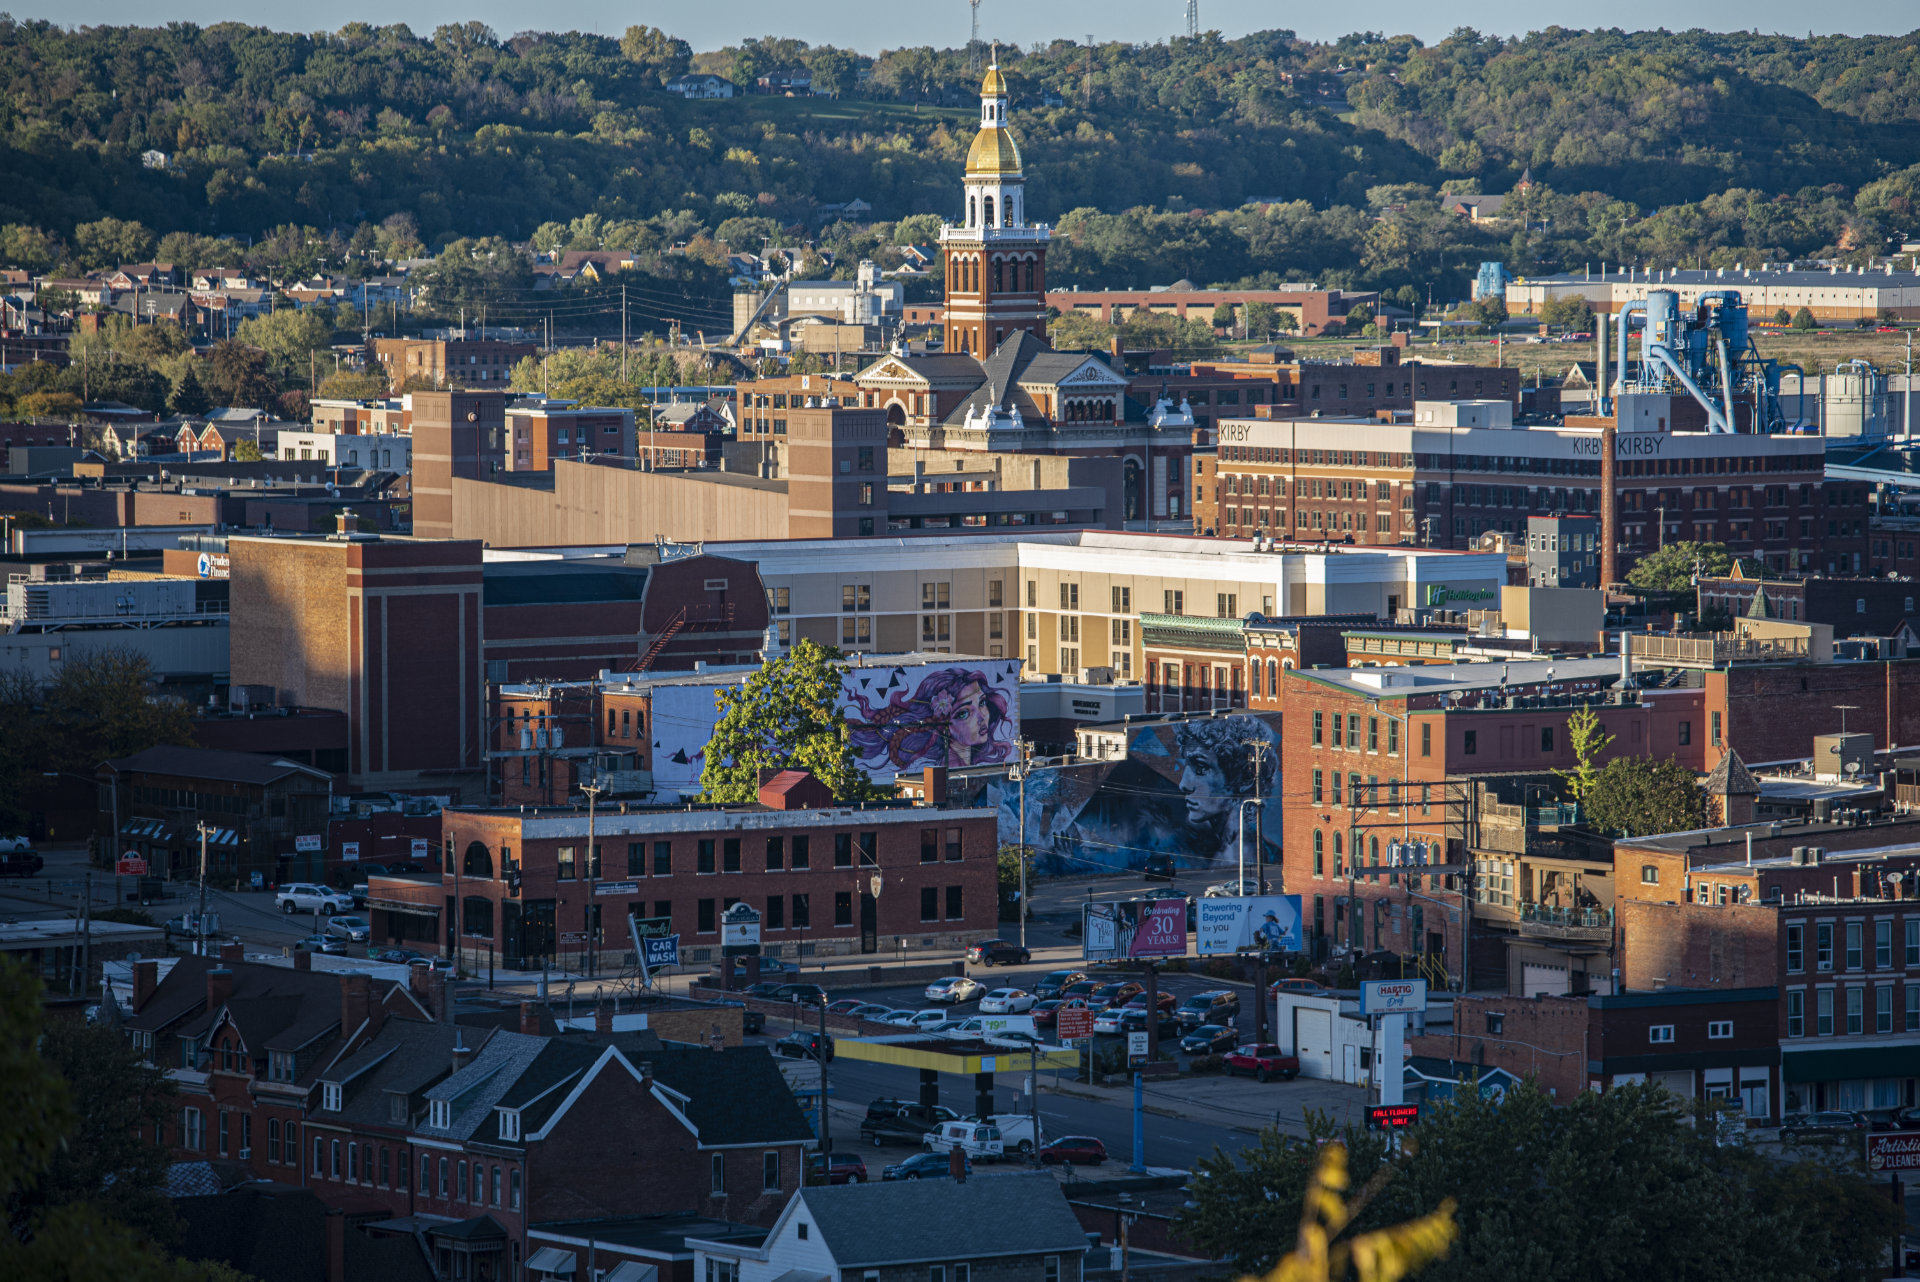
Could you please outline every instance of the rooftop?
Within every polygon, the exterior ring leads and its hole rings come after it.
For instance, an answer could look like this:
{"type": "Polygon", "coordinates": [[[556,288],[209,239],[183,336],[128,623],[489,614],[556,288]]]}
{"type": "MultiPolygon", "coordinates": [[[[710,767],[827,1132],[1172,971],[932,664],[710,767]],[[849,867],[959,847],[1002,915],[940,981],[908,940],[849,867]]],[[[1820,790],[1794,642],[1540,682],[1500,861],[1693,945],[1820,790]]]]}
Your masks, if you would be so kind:
{"type": "Polygon", "coordinates": [[[1294,672],[1294,676],[1332,686],[1360,697],[1371,699],[1454,694],[1508,688],[1546,686],[1549,691],[1573,694],[1596,689],[1618,679],[1620,668],[1618,658],[1572,659],[1550,659],[1345,669],[1314,669],[1294,672]]]}

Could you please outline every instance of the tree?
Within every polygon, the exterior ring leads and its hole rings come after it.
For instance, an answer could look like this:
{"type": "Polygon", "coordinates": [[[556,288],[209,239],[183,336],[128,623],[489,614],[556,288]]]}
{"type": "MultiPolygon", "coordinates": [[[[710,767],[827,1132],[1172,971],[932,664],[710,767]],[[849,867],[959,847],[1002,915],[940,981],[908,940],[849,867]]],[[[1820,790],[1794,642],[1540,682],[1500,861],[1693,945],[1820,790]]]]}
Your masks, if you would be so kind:
{"type": "Polygon", "coordinates": [[[1569,715],[1567,726],[1569,743],[1576,757],[1576,767],[1571,771],[1555,771],[1557,775],[1568,782],[1575,800],[1583,803],[1594,785],[1598,772],[1594,762],[1613,740],[1605,733],[1593,708],[1584,707],[1569,715]]]}
{"type": "MultiPolygon", "coordinates": [[[[1719,577],[1730,573],[1737,559],[1725,544],[1681,541],[1667,544],[1641,557],[1629,572],[1627,581],[1633,586],[1652,591],[1682,591],[1691,587],[1696,572],[1705,577],[1719,577]]],[[[1759,576],[1763,567],[1750,559],[1738,558],[1744,573],[1759,576]]]]}
{"type": "Polygon", "coordinates": [[[142,223],[106,217],[96,221],[77,225],[74,230],[74,247],[86,267],[103,268],[138,262],[150,253],[154,243],[153,233],[142,223]]]}
{"type": "Polygon", "coordinates": [[[1774,323],[1783,327],[1791,324],[1793,319],[1792,315],[1786,308],[1782,307],[1776,310],[1772,319],[1774,323]]]}
{"type": "Polygon", "coordinates": [[[706,749],[702,780],[704,801],[727,803],[751,802],[757,797],[760,770],[804,769],[828,786],[837,800],[865,800],[882,795],[852,754],[847,724],[840,710],[842,683],[839,651],[802,638],[788,653],[768,661],[739,688],[720,688],[715,697],[721,714],[706,749]]]}
{"type": "Polygon", "coordinates": [[[1706,796],[1690,770],[1673,761],[1623,756],[1610,761],[1593,779],[1581,796],[1585,820],[1600,830],[1630,837],[1696,829],[1708,826],[1706,796]]]}
{"type": "MultiPolygon", "coordinates": [[[[1368,1191],[1351,1210],[1349,1234],[1376,1233],[1436,1215],[1452,1200],[1457,1236],[1446,1256],[1425,1266],[1419,1282],[1471,1282],[1491,1278],[1553,1277],[1559,1282],[1603,1282],[1639,1276],[1736,1277],[1762,1282],[1870,1278],[1899,1222],[1899,1209],[1855,1171],[1806,1162],[1787,1167],[1742,1148],[1716,1146],[1674,1098],[1656,1086],[1624,1085],[1555,1102],[1531,1081],[1495,1100],[1465,1088],[1449,1102],[1424,1107],[1419,1122],[1400,1134],[1400,1156],[1378,1134],[1310,1115],[1305,1140],[1268,1129],[1239,1154],[1204,1157],[1177,1225],[1182,1235],[1242,1273],[1266,1273],[1301,1236],[1293,1225],[1296,1208],[1330,1190],[1315,1177],[1324,1147],[1344,1146],[1354,1182],[1368,1191]],[[1743,1225],[1737,1236],[1720,1231],[1734,1219],[1743,1225]]],[[[1268,1282],[1314,1275],[1275,1271],[1268,1282]]]]}
{"type": "Polygon", "coordinates": [[[242,438],[235,443],[232,452],[232,460],[239,462],[255,462],[262,461],[264,456],[258,444],[252,438],[242,438]]]}
{"type": "Polygon", "coordinates": [[[361,370],[342,370],[322,378],[319,383],[316,395],[323,398],[360,400],[373,399],[386,395],[387,380],[381,367],[377,364],[361,370]]]}
{"type": "Polygon", "coordinates": [[[691,50],[687,42],[652,26],[635,25],[628,27],[620,41],[621,50],[628,59],[638,65],[656,86],[686,73],[690,64],[691,50]]]}
{"type": "Polygon", "coordinates": [[[215,344],[211,356],[211,384],[229,406],[267,408],[277,394],[277,388],[268,371],[268,361],[266,353],[235,338],[215,344]]]}
{"type": "Polygon", "coordinates": [[[1485,332],[1493,333],[1506,323],[1510,316],[1504,300],[1496,296],[1488,296],[1470,303],[1467,309],[1469,315],[1479,323],[1485,332]]]}
{"type": "Polygon", "coordinates": [[[173,414],[182,418],[203,415],[211,408],[211,401],[205,389],[200,382],[193,363],[188,363],[168,400],[168,407],[173,414]]]}
{"type": "Polygon", "coordinates": [[[1589,332],[1594,324],[1592,307],[1585,298],[1577,296],[1561,296],[1549,299],[1542,309],[1540,319],[1549,326],[1558,328],[1565,332],[1589,332]]]}
{"type": "Polygon", "coordinates": [[[1236,310],[1233,304],[1229,302],[1223,302],[1215,306],[1211,320],[1212,327],[1218,331],[1225,331],[1230,337],[1236,325],[1237,319],[1236,310]]]}
{"type": "Polygon", "coordinates": [[[1794,313],[1791,323],[1793,329],[1800,331],[1811,331],[1817,328],[1817,322],[1809,307],[1802,306],[1794,313]]]}
{"type": "Polygon", "coordinates": [[[1277,311],[1272,303],[1261,301],[1251,301],[1244,306],[1242,314],[1247,334],[1251,337],[1268,337],[1275,331],[1277,311]]]}

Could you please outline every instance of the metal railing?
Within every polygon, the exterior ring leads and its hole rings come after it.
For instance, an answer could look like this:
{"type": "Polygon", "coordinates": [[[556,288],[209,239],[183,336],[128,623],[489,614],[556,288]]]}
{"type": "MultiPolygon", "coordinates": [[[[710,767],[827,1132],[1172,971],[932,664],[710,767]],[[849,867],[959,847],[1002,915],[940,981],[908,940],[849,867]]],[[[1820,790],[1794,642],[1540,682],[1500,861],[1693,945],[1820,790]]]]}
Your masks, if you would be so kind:
{"type": "Polygon", "coordinates": [[[1613,909],[1591,909],[1561,908],[1529,903],[1519,905],[1520,919],[1523,923],[1566,929],[1611,929],[1613,922],[1613,909]]]}

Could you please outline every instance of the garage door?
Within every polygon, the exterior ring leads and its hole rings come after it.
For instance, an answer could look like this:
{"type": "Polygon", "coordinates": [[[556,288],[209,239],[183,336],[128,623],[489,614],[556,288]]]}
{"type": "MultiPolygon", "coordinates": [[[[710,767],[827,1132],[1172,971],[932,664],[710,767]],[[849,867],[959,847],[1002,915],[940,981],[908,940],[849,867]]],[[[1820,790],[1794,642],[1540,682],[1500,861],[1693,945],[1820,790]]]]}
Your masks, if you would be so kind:
{"type": "Polygon", "coordinates": [[[1523,967],[1523,997],[1531,997],[1544,995],[1558,996],[1571,994],[1568,968],[1527,963],[1523,967]]]}
{"type": "Polygon", "coordinates": [[[1676,1070],[1678,1071],[1654,1072],[1650,1073],[1648,1079],[1650,1084],[1662,1085],[1676,1096],[1685,1099],[1694,1097],[1694,1073],[1690,1070],[1676,1070]]]}
{"type": "Polygon", "coordinates": [[[1294,1041],[1303,1076],[1330,1079],[1334,1076],[1332,1056],[1331,1012],[1321,1009],[1296,1007],[1294,1011],[1294,1041]]]}

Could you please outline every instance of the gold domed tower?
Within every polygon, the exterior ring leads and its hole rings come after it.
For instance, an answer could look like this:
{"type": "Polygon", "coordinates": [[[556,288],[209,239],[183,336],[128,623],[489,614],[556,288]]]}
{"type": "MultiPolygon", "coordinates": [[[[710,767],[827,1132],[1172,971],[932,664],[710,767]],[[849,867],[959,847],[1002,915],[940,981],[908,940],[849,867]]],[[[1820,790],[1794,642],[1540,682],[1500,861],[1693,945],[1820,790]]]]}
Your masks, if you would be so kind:
{"type": "Polygon", "coordinates": [[[946,352],[985,356],[1012,334],[1027,330],[1045,342],[1045,258],[1050,232],[1045,225],[1030,225],[1025,221],[1023,168],[1019,147],[1007,123],[1008,84],[997,65],[997,50],[981,87],[981,126],[968,154],[964,182],[965,211],[962,223],[945,225],[940,233],[946,259],[944,336],[946,352]]]}

